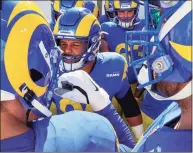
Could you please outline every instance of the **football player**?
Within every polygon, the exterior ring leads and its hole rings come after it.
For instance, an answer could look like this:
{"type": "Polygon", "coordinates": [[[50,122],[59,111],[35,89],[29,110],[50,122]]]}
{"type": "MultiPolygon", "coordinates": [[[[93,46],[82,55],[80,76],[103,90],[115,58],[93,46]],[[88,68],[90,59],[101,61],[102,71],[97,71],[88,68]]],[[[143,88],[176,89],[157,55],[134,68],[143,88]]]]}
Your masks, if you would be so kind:
{"type": "Polygon", "coordinates": [[[105,0],[104,8],[105,12],[105,14],[100,16],[99,20],[100,24],[104,23],[105,22],[113,22],[115,15],[113,4],[113,1],[111,0],[105,0]]]}
{"type": "MultiPolygon", "coordinates": [[[[140,100],[142,96],[140,95],[143,93],[143,99],[143,100],[139,102],[142,115],[144,128],[146,130],[155,119],[173,102],[171,100],[167,100],[159,101],[153,98],[147,91],[146,89],[144,93],[143,92],[144,90],[144,88],[142,89],[137,89],[134,95],[135,97],[136,98],[140,100]]],[[[148,25],[145,27],[149,28],[147,30],[156,28],[158,23],[159,23],[160,17],[160,5],[159,1],[152,1],[148,3],[149,9],[147,10],[143,10],[145,11],[144,14],[149,12],[149,16],[147,20],[149,20],[148,25]],[[153,12],[154,14],[151,13],[153,12]]],[[[149,35],[149,38],[151,38],[151,35],[149,35]]]]}
{"type": "MultiPolygon", "coordinates": [[[[153,33],[154,36],[150,42],[146,40],[139,41],[134,38],[134,41],[129,39],[135,35],[146,36],[153,31],[139,32],[140,31],[127,32],[127,40],[130,45],[140,44],[150,49],[153,45],[153,50],[145,49],[144,47],[142,58],[138,59],[131,57],[131,63],[134,69],[135,69],[141,65],[142,67],[137,76],[139,83],[139,88],[145,87],[151,96],[155,99],[158,104],[160,100],[166,104],[168,100],[173,101],[156,119],[153,123],[143,135],[141,139],[135,147],[133,151],[138,152],[143,152],[141,151],[150,152],[192,152],[192,114],[191,116],[192,108],[192,92],[191,90],[192,74],[192,12],[191,1],[160,1],[161,12],[162,12],[161,18],[156,30],[153,33]]],[[[148,9],[147,6],[146,9],[146,13],[148,9]]],[[[131,56],[132,54],[133,50],[131,50],[131,56]]]]}
{"type": "MultiPolygon", "coordinates": [[[[78,8],[72,8],[74,9],[69,9],[63,14],[59,18],[54,30],[54,33],[57,44],[61,50],[63,59],[63,62],[61,62],[61,74],[67,71],[73,71],[78,69],[82,69],[88,73],[101,87],[105,89],[109,95],[111,100],[114,95],[123,108],[127,117],[127,120],[131,126],[136,136],[139,138],[143,132],[142,121],[139,108],[136,101],[132,94],[132,92],[127,79],[127,64],[122,56],[116,53],[99,53],[99,50],[101,38],[101,30],[100,25],[98,21],[94,15],[92,15],[88,9],[78,8]]],[[[64,99],[60,99],[62,100],[57,100],[56,106],[58,110],[58,113],[62,113],[68,111],[76,109],[89,110],[89,106],[85,105],[79,105],[78,103],[74,103],[64,99]]]]}
{"type": "MultiPolygon", "coordinates": [[[[151,42],[144,40],[141,41],[137,40],[128,40],[131,45],[139,44],[143,45],[147,45],[150,47],[154,46],[152,51],[144,49],[144,56],[140,59],[132,58],[132,64],[135,70],[137,66],[142,66],[137,77],[139,81],[139,87],[145,87],[151,95],[153,97],[158,100],[173,100],[173,103],[162,113],[158,117],[143,135],[135,147],[131,152],[192,152],[192,93],[191,89],[192,79],[192,41],[191,37],[192,33],[192,14],[191,1],[160,1],[163,14],[157,29],[153,32],[154,36],[151,42]]],[[[85,94],[89,97],[93,95],[86,87],[87,81],[80,81],[82,77],[74,75],[73,79],[70,79],[73,74],[68,74],[64,76],[64,80],[70,82],[72,85],[82,87],[85,93],[78,92],[74,89],[67,92],[63,92],[62,96],[76,101],[78,100],[74,98],[77,93],[79,97],[83,96],[86,99],[81,103],[87,103],[85,94]]],[[[146,37],[148,33],[152,33],[152,31],[143,32],[135,31],[133,32],[127,32],[128,36],[139,34],[146,37]]],[[[99,107],[100,105],[102,102],[99,103],[99,107]]],[[[91,105],[95,108],[96,106],[91,105]]],[[[60,87],[62,86],[60,82],[60,87]]]]}
{"type": "MultiPolygon", "coordinates": [[[[60,53],[55,44],[55,40],[45,16],[39,7],[35,3],[28,1],[0,1],[1,11],[1,82],[1,98],[0,102],[1,116],[1,152],[18,152],[22,151],[31,152],[63,152],[106,151],[119,151],[119,144],[113,127],[108,120],[101,116],[93,113],[76,111],[70,112],[62,115],[52,116],[52,114],[47,107],[50,103],[54,81],[57,76],[57,71],[60,59],[60,53]]],[[[96,96],[102,101],[108,103],[108,95],[104,92],[96,96]]],[[[103,91],[101,90],[97,90],[95,94],[103,91]]]]}
{"type": "Polygon", "coordinates": [[[101,18],[100,17],[100,12],[98,7],[97,4],[93,3],[95,2],[89,1],[85,1],[84,3],[84,7],[88,9],[94,14],[97,19],[101,18]]]}
{"type": "Polygon", "coordinates": [[[60,15],[68,9],[74,7],[84,7],[84,1],[82,0],[66,0],[68,1],[64,0],[54,0],[54,7],[55,19],[57,20],[60,15]]]}
{"type": "MultiPolygon", "coordinates": [[[[101,52],[108,52],[108,51],[112,52],[116,52],[124,56],[125,58],[125,32],[127,31],[138,30],[142,30],[144,27],[144,21],[139,19],[138,17],[139,5],[137,2],[133,1],[123,0],[124,1],[116,0],[112,2],[114,7],[116,18],[115,16],[114,22],[106,22],[101,25],[101,28],[104,33],[102,37],[101,52]]],[[[137,81],[132,67],[130,65],[127,72],[128,80],[130,84],[135,84],[137,81]]],[[[139,45],[135,45],[134,47],[136,51],[135,56],[139,57],[141,56],[140,47],[139,45]]],[[[129,116],[125,113],[124,112],[125,117],[128,118],[129,116]]],[[[130,51],[130,47],[127,47],[128,51],[130,51]]],[[[141,124],[141,132],[142,130],[143,126],[141,124]]],[[[127,118],[128,123],[130,122],[127,118]]],[[[134,87],[131,88],[135,88],[135,85],[134,87]]],[[[140,115],[142,114],[137,114],[140,115]]]]}
{"type": "MultiPolygon", "coordinates": [[[[116,52],[124,56],[125,56],[125,32],[127,31],[138,30],[142,30],[144,27],[144,22],[138,18],[139,7],[138,3],[134,1],[124,0],[115,0],[117,1],[113,1],[116,16],[114,22],[107,22],[102,24],[101,27],[102,31],[105,32],[102,40],[101,49],[102,52],[110,51],[111,52],[116,52]]],[[[129,66],[128,73],[128,78],[130,83],[134,83],[137,80],[134,74],[133,68],[129,66]]],[[[139,47],[138,45],[134,46],[134,47],[136,51],[134,56],[140,56],[139,47]]],[[[128,51],[130,51],[130,49],[128,46],[128,51]]]]}

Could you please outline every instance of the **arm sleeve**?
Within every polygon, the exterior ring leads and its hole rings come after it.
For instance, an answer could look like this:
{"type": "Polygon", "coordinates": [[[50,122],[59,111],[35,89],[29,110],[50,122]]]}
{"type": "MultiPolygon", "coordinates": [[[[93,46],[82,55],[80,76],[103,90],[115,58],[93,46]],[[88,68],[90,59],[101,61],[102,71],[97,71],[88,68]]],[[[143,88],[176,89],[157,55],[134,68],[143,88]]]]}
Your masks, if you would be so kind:
{"type": "Polygon", "coordinates": [[[98,113],[100,115],[101,115],[107,118],[113,126],[117,134],[120,144],[123,144],[129,147],[130,148],[134,148],[135,144],[133,137],[128,127],[123,120],[116,111],[113,105],[112,104],[111,102],[110,104],[103,109],[103,110],[95,112],[98,113]]]}
{"type": "Polygon", "coordinates": [[[132,91],[129,84],[127,74],[128,66],[125,60],[124,61],[124,68],[122,76],[121,86],[119,91],[115,96],[117,100],[122,107],[125,115],[125,117],[133,117],[137,116],[141,114],[139,107],[136,100],[135,99],[132,93],[132,91]]]}

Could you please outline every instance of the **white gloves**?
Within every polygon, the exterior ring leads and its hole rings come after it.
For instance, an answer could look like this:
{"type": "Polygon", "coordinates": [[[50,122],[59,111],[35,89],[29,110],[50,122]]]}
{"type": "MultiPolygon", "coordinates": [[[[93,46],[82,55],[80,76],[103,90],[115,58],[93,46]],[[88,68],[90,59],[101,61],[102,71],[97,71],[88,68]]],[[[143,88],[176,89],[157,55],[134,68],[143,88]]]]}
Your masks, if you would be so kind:
{"type": "Polygon", "coordinates": [[[95,111],[99,111],[103,109],[108,105],[111,103],[109,99],[109,96],[104,89],[99,87],[87,73],[81,70],[77,70],[77,71],[66,73],[65,73],[58,78],[58,88],[57,88],[54,90],[55,94],[63,98],[71,100],[75,102],[77,102],[85,104],[90,104],[93,110],[95,111]]]}

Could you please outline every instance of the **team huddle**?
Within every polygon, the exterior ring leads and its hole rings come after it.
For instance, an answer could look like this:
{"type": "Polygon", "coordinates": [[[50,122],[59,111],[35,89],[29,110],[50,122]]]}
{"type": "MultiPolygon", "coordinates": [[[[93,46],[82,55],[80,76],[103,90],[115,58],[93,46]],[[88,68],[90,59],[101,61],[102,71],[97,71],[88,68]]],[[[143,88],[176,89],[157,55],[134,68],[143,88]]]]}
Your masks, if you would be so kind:
{"type": "Polygon", "coordinates": [[[97,152],[192,152],[192,93],[191,89],[192,77],[192,2],[187,0],[173,1],[106,0],[105,1],[103,16],[96,3],[89,1],[69,0],[56,0],[48,2],[51,6],[52,19],[48,21],[44,12],[37,4],[31,1],[1,1],[1,104],[1,152],[8,152],[97,152]],[[144,20],[139,17],[140,7],[144,7],[144,20]]]}

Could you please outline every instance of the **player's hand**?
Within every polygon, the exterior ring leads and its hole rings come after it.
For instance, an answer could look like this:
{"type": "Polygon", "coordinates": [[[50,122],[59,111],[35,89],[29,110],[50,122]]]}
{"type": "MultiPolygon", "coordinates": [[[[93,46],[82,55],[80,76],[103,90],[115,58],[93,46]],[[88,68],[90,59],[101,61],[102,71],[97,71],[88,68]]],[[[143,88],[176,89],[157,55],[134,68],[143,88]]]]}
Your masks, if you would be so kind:
{"type": "Polygon", "coordinates": [[[99,111],[103,109],[109,104],[110,104],[109,96],[103,88],[99,87],[87,73],[81,70],[77,70],[77,71],[66,73],[65,73],[58,78],[58,89],[57,87],[54,91],[57,95],[62,97],[63,98],[71,100],[75,102],[77,102],[85,104],[90,104],[93,110],[95,111],[99,111]]]}

